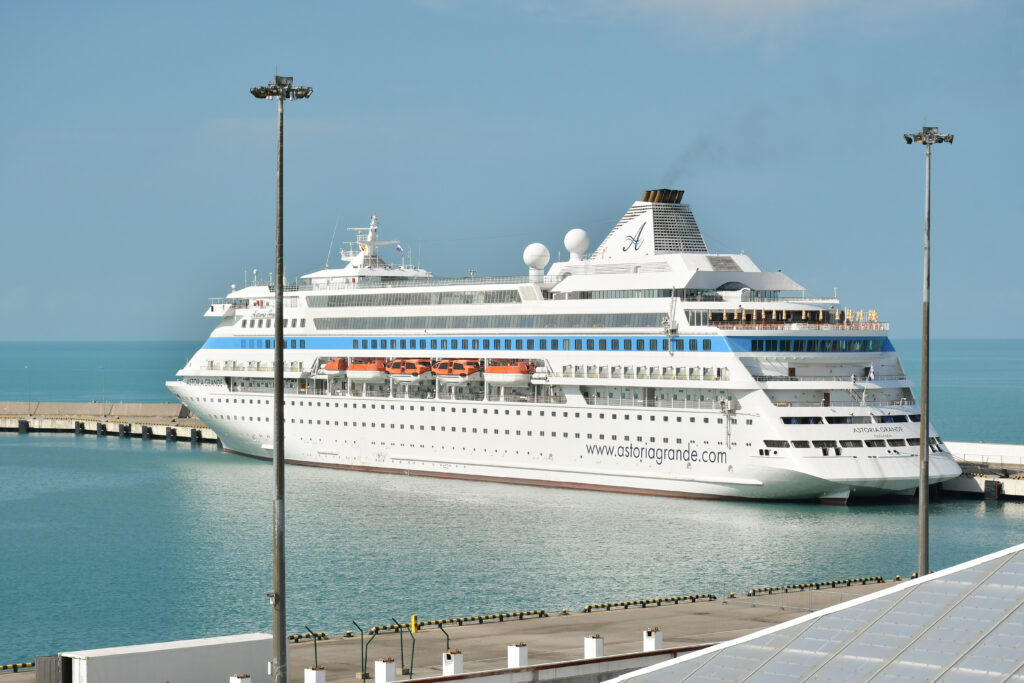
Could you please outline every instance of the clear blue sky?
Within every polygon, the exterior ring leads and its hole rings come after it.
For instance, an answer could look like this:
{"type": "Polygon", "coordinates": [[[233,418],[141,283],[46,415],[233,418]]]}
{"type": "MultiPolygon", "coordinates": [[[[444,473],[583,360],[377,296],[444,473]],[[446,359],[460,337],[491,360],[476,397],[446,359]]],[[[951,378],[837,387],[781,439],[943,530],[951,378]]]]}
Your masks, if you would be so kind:
{"type": "Polygon", "coordinates": [[[436,275],[521,273],[523,246],[541,240],[556,254],[567,229],[584,226],[595,245],[645,188],[683,187],[713,251],[748,253],[764,269],[782,269],[816,295],[838,292],[850,308],[877,308],[897,338],[920,334],[924,149],[905,146],[901,135],[927,123],[957,135],[954,146],[938,145],[933,156],[933,335],[1024,338],[1020,276],[1023,241],[1024,2],[1006,1],[679,0],[336,2],[0,3],[0,58],[6,78],[0,159],[1,254],[0,340],[202,340],[212,327],[201,315],[210,297],[222,296],[253,267],[267,274],[273,267],[276,107],[248,93],[278,72],[315,89],[312,99],[286,106],[286,260],[289,277],[323,266],[336,221],[343,227],[366,225],[371,213],[436,275]]]}

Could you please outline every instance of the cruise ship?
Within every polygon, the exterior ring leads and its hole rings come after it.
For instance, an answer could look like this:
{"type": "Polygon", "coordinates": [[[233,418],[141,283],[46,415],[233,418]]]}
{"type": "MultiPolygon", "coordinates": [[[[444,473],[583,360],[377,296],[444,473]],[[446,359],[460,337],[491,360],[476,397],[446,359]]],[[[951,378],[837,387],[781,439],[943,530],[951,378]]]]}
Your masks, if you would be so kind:
{"type": "MultiPolygon", "coordinates": [[[[844,308],[837,297],[814,298],[782,271],[762,271],[747,254],[711,254],[682,190],[646,190],[593,251],[586,231],[576,228],[563,237],[569,260],[551,263],[549,248],[536,242],[525,247],[521,274],[501,277],[436,278],[416,266],[389,263],[386,254],[401,252],[399,243],[379,239],[376,215],[340,253],[345,266],[311,272],[285,287],[284,300],[285,461],[289,463],[366,471],[654,495],[729,499],[812,500],[842,504],[858,496],[913,495],[919,482],[920,408],[878,312],[844,308]]],[[[195,414],[214,429],[228,452],[272,459],[274,286],[255,280],[212,302],[204,314],[217,322],[210,337],[167,386],[195,414]]],[[[940,436],[929,429],[929,482],[935,484],[961,474],[940,436]]]]}

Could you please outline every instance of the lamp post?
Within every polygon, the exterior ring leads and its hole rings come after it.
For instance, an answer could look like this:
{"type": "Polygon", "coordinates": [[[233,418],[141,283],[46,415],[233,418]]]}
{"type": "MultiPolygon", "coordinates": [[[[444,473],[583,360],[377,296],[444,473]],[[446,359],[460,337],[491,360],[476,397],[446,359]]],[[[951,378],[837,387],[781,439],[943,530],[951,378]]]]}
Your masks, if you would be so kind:
{"type": "Polygon", "coordinates": [[[32,412],[31,385],[31,381],[30,366],[25,364],[26,375],[27,379],[28,403],[27,411],[30,416],[32,412]]]}
{"type": "Polygon", "coordinates": [[[105,417],[105,370],[104,366],[100,366],[101,374],[101,417],[105,417]]]}
{"type": "Polygon", "coordinates": [[[268,85],[251,88],[250,92],[258,99],[278,99],[278,120],[276,238],[274,338],[274,415],[273,464],[275,481],[273,559],[273,584],[270,599],[273,606],[273,657],[271,663],[272,682],[287,683],[287,650],[285,598],[285,546],[284,463],[283,310],[284,271],[283,250],[283,111],[285,99],[292,100],[309,98],[313,88],[293,85],[293,77],[276,76],[268,85]]]}
{"type": "Polygon", "coordinates": [[[926,176],[925,201],[922,341],[922,352],[920,434],[919,451],[920,455],[919,498],[919,528],[918,575],[923,576],[928,573],[929,545],[928,507],[929,500],[928,462],[930,443],[929,412],[929,355],[930,261],[930,181],[931,145],[945,142],[952,144],[954,136],[950,134],[940,134],[937,127],[924,126],[920,132],[903,135],[907,145],[917,142],[924,144],[926,151],[926,176]]]}

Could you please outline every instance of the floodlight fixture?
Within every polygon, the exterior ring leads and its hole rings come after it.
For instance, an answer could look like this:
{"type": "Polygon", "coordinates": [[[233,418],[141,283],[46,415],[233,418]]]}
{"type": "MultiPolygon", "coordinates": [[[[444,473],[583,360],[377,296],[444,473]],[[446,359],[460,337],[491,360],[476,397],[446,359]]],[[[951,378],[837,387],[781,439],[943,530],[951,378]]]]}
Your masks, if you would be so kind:
{"type": "Polygon", "coordinates": [[[276,98],[292,100],[309,98],[314,90],[310,87],[304,86],[293,86],[293,77],[281,76],[275,76],[274,81],[270,82],[265,86],[259,86],[251,88],[250,92],[257,98],[270,100],[276,98]]]}
{"type": "Polygon", "coordinates": [[[907,144],[911,144],[915,141],[926,145],[946,143],[952,144],[955,136],[951,134],[940,134],[937,127],[924,126],[920,132],[909,134],[904,134],[904,138],[907,144]]]}

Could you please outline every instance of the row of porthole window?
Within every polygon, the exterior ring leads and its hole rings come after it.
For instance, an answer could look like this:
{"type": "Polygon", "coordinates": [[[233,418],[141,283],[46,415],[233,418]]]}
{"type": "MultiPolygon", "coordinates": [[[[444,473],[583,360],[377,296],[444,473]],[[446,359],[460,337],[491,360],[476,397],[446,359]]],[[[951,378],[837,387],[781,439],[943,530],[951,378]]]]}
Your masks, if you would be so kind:
{"type": "Polygon", "coordinates": [[[771,338],[767,339],[750,339],[752,352],[806,352],[810,353],[823,352],[858,352],[881,351],[883,339],[786,339],[771,338]]]}
{"type": "MultiPolygon", "coordinates": [[[[244,328],[262,328],[265,326],[269,328],[273,327],[274,318],[243,318],[240,325],[244,328]]],[[[306,319],[282,319],[283,327],[305,327],[306,319]]]]}
{"type": "MultiPolygon", "coordinates": [[[[440,412],[465,413],[469,410],[474,414],[481,410],[483,414],[487,414],[490,409],[486,408],[464,408],[451,407],[449,412],[445,406],[440,406],[440,412]]],[[[335,402],[315,401],[316,407],[349,408],[349,403],[335,402]]],[[[357,409],[361,407],[365,409],[385,409],[385,404],[372,404],[352,402],[352,408],[357,409]]],[[[270,400],[235,398],[231,402],[245,404],[247,399],[249,404],[270,404],[270,400]]],[[[539,410],[537,416],[544,417],[548,411],[552,417],[558,417],[559,411],[554,410],[550,411],[539,410]]],[[[495,415],[503,414],[511,415],[511,409],[496,409],[492,410],[495,415]]],[[[574,412],[573,416],[578,419],[584,416],[582,412],[574,412]]],[[[595,413],[587,412],[584,418],[593,419],[595,413]]],[[[561,411],[563,418],[569,418],[569,411],[561,411]]],[[[300,400],[297,406],[305,407],[307,402],[300,400]]],[[[624,420],[630,420],[630,414],[626,413],[622,415],[624,420]]],[[[682,416],[676,416],[676,422],[680,424],[683,420],[682,416]]],[[[200,397],[200,400],[213,402],[212,398],[200,397]]],[[[437,412],[437,406],[430,406],[430,412],[437,412]]],[[[522,409],[515,409],[515,415],[522,415],[522,409]]],[[[533,416],[533,410],[526,410],[526,416],[533,416]]],[[[605,413],[598,413],[598,419],[605,419],[605,413]]],[[[611,412],[611,419],[618,419],[618,414],[611,412]]],[[[635,419],[640,422],[644,416],[636,414],[635,419]]],[[[696,417],[689,417],[689,423],[696,423],[696,417]]],[[[228,402],[228,399],[217,398],[216,402],[228,402]]],[[[656,416],[650,414],[649,421],[656,421],[656,416]]],[[[669,416],[662,416],[663,423],[669,421],[669,416]]],[[[426,412],[426,406],[418,406],[421,412],[426,412]]],[[[723,424],[723,418],[715,418],[718,424],[723,424]]],[[[314,401],[308,401],[308,408],[314,406],[314,401]]],[[[703,423],[709,423],[709,417],[703,417],[703,423]]],[[[752,419],[746,419],[746,425],[752,425],[752,419]]],[[[731,418],[731,424],[737,424],[737,419],[731,418]]],[[[415,411],[417,406],[409,406],[410,411],[415,411]]],[[[296,405],[296,400],[291,400],[290,405],[296,405]]],[[[405,410],[405,405],[400,405],[399,410],[405,410]]],[[[391,404],[389,409],[394,410],[396,405],[391,404]]]]}
{"type": "Polygon", "coordinates": [[[894,414],[890,415],[858,416],[784,416],[780,418],[784,425],[801,425],[808,424],[812,425],[831,424],[864,424],[871,423],[888,424],[912,422],[916,423],[920,422],[920,414],[894,414]]]}
{"type": "MultiPolygon", "coordinates": [[[[315,401],[315,407],[330,407],[348,409],[349,403],[336,402],[332,403],[324,401],[315,401]]],[[[450,412],[455,413],[459,412],[466,413],[470,410],[474,415],[480,410],[484,414],[488,414],[489,408],[464,408],[451,407],[450,412]]],[[[314,407],[314,402],[298,400],[298,407],[314,407]]],[[[270,400],[248,399],[249,404],[259,404],[263,403],[270,404],[270,400]]],[[[356,409],[361,407],[367,410],[368,404],[353,402],[351,408],[356,409]]],[[[493,414],[498,415],[503,411],[505,415],[511,415],[511,409],[496,409],[493,414]]],[[[376,408],[385,409],[385,404],[369,404],[371,410],[376,408]]],[[[247,399],[237,399],[230,399],[235,403],[245,403],[247,399]]],[[[588,419],[593,419],[593,412],[587,412],[585,416],[588,419]]],[[[539,410],[537,414],[541,417],[545,416],[547,411],[539,410]]],[[[569,418],[569,411],[561,411],[564,418],[569,418]]],[[[623,420],[630,420],[630,413],[624,413],[623,420]]],[[[438,412],[437,406],[430,406],[430,412],[438,412]]],[[[515,415],[522,415],[522,409],[515,409],[515,415]]],[[[533,416],[533,410],[526,410],[526,416],[533,416]]],[[[598,419],[605,419],[605,413],[598,413],[598,419]]],[[[611,419],[618,419],[618,414],[611,412],[611,419]]],[[[663,422],[669,421],[669,416],[665,415],[661,417],[663,422]]],[[[550,416],[557,417],[559,411],[553,410],[550,416]]],[[[574,412],[574,418],[581,418],[582,413],[574,412]]],[[[656,415],[648,416],[649,421],[656,421],[656,415]]],[[[440,406],[440,412],[449,411],[445,406],[440,406]]],[[[682,416],[676,416],[676,422],[679,423],[683,420],[682,416]]],[[[635,420],[643,420],[643,415],[636,415],[635,420]]],[[[418,406],[421,412],[426,411],[426,406],[418,406]]],[[[690,417],[688,422],[695,423],[696,417],[690,417]]],[[[723,424],[723,418],[717,418],[717,424],[723,424]]],[[[415,411],[417,406],[409,406],[410,411],[415,411]]],[[[404,411],[406,406],[400,404],[399,409],[404,411]]],[[[395,404],[390,404],[390,409],[395,411],[395,404]]],[[[205,397],[199,397],[203,401],[212,400],[205,397]]],[[[704,417],[703,422],[708,423],[710,418],[704,417]]],[[[746,424],[751,425],[753,420],[747,419],[746,424]]],[[[296,405],[296,400],[290,400],[291,405],[296,405]]],[[[733,418],[730,423],[737,424],[737,420],[733,418]]],[[[217,402],[229,400],[217,398],[217,402]]]]}
{"type": "Polygon", "coordinates": [[[711,339],[672,339],[638,338],[426,338],[411,339],[395,338],[360,338],[353,340],[353,348],[363,350],[528,350],[623,351],[685,351],[710,351],[712,347],[711,339]]]}
{"type": "MultiPolygon", "coordinates": [[[[894,439],[852,440],[817,440],[808,441],[796,440],[791,442],[784,440],[765,440],[764,444],[770,448],[787,448],[791,446],[795,448],[834,448],[838,446],[848,448],[871,447],[895,447],[916,446],[920,445],[920,438],[896,438],[894,439]]],[[[929,444],[937,446],[943,443],[940,437],[929,437],[929,444]]]]}

